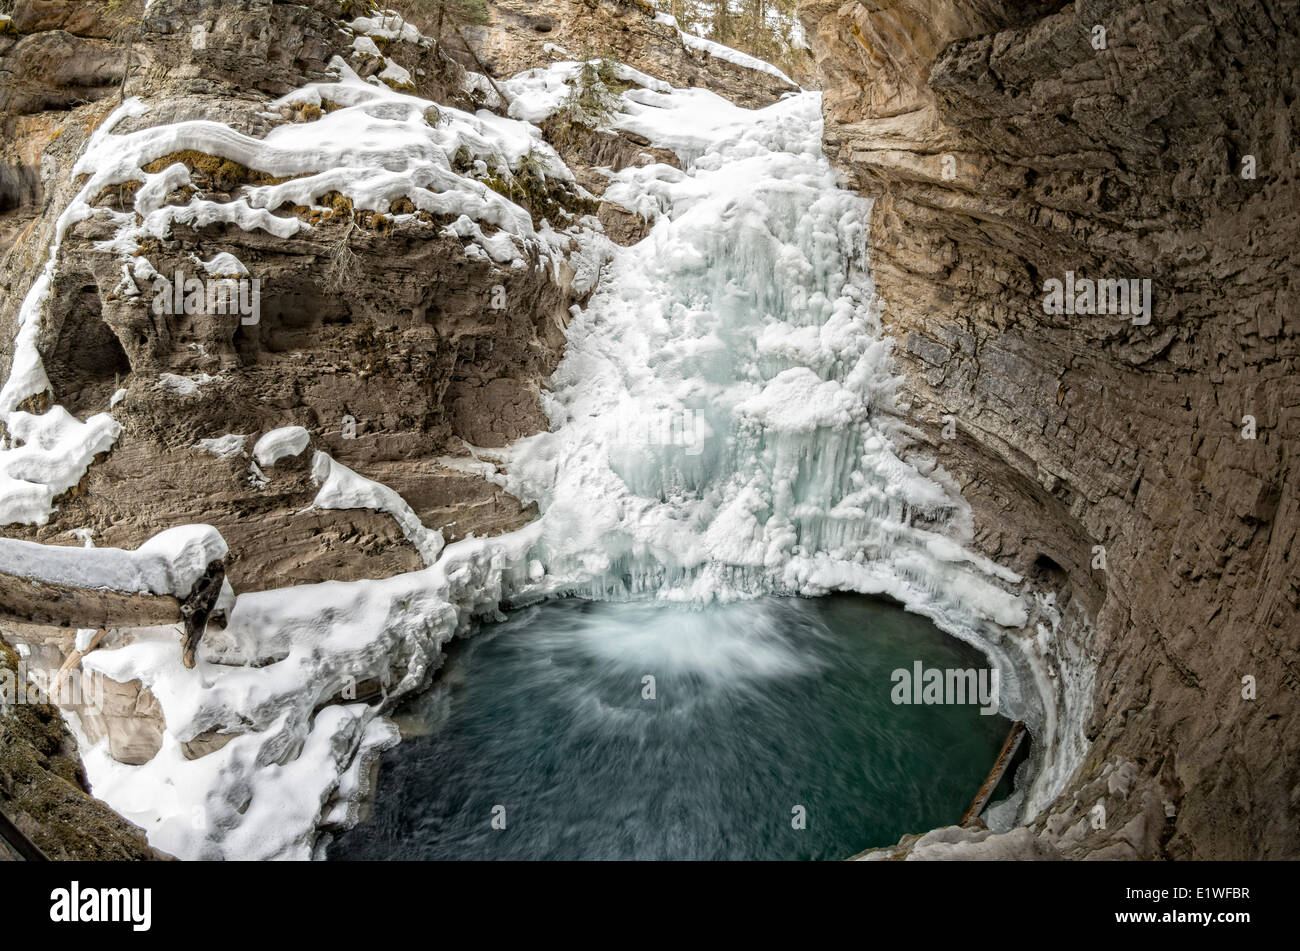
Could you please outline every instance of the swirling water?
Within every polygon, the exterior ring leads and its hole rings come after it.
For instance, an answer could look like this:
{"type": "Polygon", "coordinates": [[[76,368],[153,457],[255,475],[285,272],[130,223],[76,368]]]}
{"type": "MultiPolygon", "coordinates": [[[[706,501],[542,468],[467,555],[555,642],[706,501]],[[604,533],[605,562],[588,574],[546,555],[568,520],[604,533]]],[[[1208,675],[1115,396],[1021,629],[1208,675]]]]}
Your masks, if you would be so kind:
{"type": "Polygon", "coordinates": [[[979,668],[986,663],[978,652],[896,606],[854,594],[811,599],[768,597],[694,610],[643,602],[554,601],[523,610],[466,641],[438,688],[422,700],[422,716],[432,721],[427,735],[410,738],[384,756],[373,815],[332,844],[333,859],[835,859],[958,819],[983,779],[1006,733],[1007,720],[969,705],[894,705],[891,672],[920,660],[929,668],[979,668]]]}

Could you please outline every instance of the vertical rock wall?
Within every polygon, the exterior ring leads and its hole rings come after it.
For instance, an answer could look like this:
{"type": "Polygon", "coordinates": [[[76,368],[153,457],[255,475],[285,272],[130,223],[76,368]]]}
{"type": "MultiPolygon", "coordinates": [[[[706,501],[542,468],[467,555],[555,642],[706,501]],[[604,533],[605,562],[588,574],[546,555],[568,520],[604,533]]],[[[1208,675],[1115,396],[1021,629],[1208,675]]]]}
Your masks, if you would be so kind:
{"type": "Polygon", "coordinates": [[[810,1],[801,11],[826,83],[826,149],[854,186],[877,198],[871,220],[873,271],[924,438],[974,506],[979,543],[990,555],[1037,578],[1096,625],[1084,648],[1098,662],[1088,759],[1035,828],[1068,855],[1271,858],[1300,856],[1300,732],[1294,728],[1300,693],[1300,579],[1295,542],[1300,522],[1300,326],[1297,322],[1300,11],[1293,3],[1205,0],[1006,2],[995,0],[810,1]],[[1148,324],[1117,316],[1045,313],[1045,281],[1077,277],[1151,280],[1154,305],[1148,324]],[[1098,802],[1107,816],[1099,828],[1088,816],[1098,802]]]}

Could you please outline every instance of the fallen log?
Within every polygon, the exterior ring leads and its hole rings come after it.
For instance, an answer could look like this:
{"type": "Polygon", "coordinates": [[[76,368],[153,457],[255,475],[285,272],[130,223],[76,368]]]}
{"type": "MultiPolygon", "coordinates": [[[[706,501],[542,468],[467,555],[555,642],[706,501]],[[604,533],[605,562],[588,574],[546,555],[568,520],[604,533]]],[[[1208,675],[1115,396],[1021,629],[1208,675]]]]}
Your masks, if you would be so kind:
{"type": "Polygon", "coordinates": [[[225,575],[223,560],[228,550],[218,531],[208,526],[187,526],[162,533],[135,550],[43,545],[27,541],[0,538],[0,619],[80,629],[98,629],[183,624],[182,660],[187,667],[193,667],[199,640],[219,597],[225,575]]]}
{"type": "Polygon", "coordinates": [[[978,791],[973,801],[957,825],[966,826],[980,815],[1000,782],[1026,733],[1026,727],[1024,721],[1015,721],[1012,726],[1004,743],[985,781],[978,791]]]}

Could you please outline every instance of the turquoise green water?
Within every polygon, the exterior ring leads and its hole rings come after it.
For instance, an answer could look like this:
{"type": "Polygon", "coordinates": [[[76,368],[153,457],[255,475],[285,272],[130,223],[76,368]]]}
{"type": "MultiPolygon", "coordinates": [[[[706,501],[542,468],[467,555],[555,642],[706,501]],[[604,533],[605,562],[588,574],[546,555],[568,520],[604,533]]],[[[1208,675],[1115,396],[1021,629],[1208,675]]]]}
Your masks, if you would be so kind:
{"type": "Polygon", "coordinates": [[[838,595],[816,599],[769,598],[695,611],[652,604],[558,601],[523,610],[471,638],[425,706],[442,711],[429,734],[406,740],[384,757],[373,816],[332,844],[333,859],[836,859],[959,819],[991,766],[1009,725],[1000,715],[981,715],[975,705],[897,705],[890,699],[896,667],[981,668],[983,655],[900,608],[862,597],[838,595]]]}

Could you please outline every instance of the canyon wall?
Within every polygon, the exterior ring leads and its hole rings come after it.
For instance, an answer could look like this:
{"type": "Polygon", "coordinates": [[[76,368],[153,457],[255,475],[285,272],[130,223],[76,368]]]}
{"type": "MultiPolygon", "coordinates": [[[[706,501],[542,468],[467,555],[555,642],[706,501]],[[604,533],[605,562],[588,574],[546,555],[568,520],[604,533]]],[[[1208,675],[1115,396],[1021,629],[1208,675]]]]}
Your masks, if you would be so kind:
{"type": "Polygon", "coordinates": [[[629,65],[680,88],[697,87],[709,89],[741,105],[756,107],[767,105],[797,88],[776,75],[742,67],[702,50],[685,47],[678,28],[657,18],[655,8],[648,0],[492,0],[490,24],[463,28],[462,33],[475,53],[471,55],[460,40],[448,40],[448,49],[471,68],[481,64],[492,76],[505,77],[551,62],[559,55],[575,58],[607,57],[629,65]]]}
{"type": "MultiPolygon", "coordinates": [[[[124,293],[111,216],[72,223],[62,238],[37,343],[51,386],[19,407],[40,416],[55,402],[81,421],[111,408],[122,434],[40,523],[11,522],[0,529],[7,536],[57,545],[93,544],[131,549],[166,528],[198,521],[216,526],[230,543],[230,578],[238,592],[335,579],[384,577],[424,566],[420,554],[392,517],[370,509],[315,510],[308,452],[281,460],[265,479],[249,457],[258,433],[299,424],[344,465],[397,489],[426,523],[445,526],[448,539],[509,530],[527,522],[532,513],[483,479],[442,466],[441,456],[464,454],[463,440],[498,445],[544,425],[538,389],[561,353],[571,271],[505,270],[467,251],[430,215],[404,219],[356,207],[338,194],[318,196],[332,211],[277,209],[314,225],[288,240],[228,221],[176,223],[162,240],[150,238],[138,248],[164,274],[203,275],[202,262],[231,253],[261,281],[260,321],[250,326],[237,315],[160,314],[124,293]],[[203,452],[200,440],[244,436],[228,453],[203,452]],[[485,306],[498,282],[513,304],[496,313],[485,306]]],[[[363,75],[379,71],[379,57],[357,53],[339,3],[205,2],[81,3],[41,0],[16,3],[0,34],[0,365],[9,371],[22,304],[58,239],[58,218],[83,185],[72,169],[94,131],[130,95],[150,102],[151,112],[127,119],[117,132],[194,119],[214,120],[252,137],[314,117],[310,110],[267,110],[266,103],[310,81],[330,81],[327,62],[340,55],[363,75]]],[[[63,857],[149,857],[126,823],[86,795],[75,741],[57,720],[27,745],[39,751],[0,768],[0,808],[32,819],[35,840],[63,857]],[[92,820],[103,826],[99,851],[86,851],[75,828],[92,820]]],[[[108,683],[103,708],[71,707],[90,742],[108,738],[110,754],[122,763],[142,764],[159,752],[165,726],[157,700],[140,682],[108,683]]],[[[163,205],[183,206],[196,194],[222,204],[271,177],[220,155],[184,150],[158,158],[150,173],[178,161],[189,169],[191,182],[170,192],[163,205]]],[[[76,629],[3,623],[0,630],[31,669],[56,669],[73,654],[76,629]]],[[[426,52],[409,43],[403,53],[426,95],[474,108],[455,63],[432,64],[426,52]]],[[[129,213],[141,181],[127,180],[92,199],[108,215],[129,213]]],[[[0,728],[19,738],[40,707],[20,705],[0,719],[0,728]]],[[[202,755],[222,745],[198,742],[186,754],[202,755]]]]}
{"type": "Polygon", "coordinates": [[[1300,521],[1300,327],[1297,323],[1300,8],[1283,0],[1199,0],[1008,2],[997,0],[808,0],[800,11],[825,82],[825,148],[852,187],[876,198],[871,219],[872,268],[924,450],[956,477],[975,512],[978,543],[986,553],[1028,575],[1086,621],[1085,663],[1096,664],[1088,754],[1063,794],[1032,825],[1007,836],[947,830],[889,851],[917,856],[1276,858],[1300,856],[1300,733],[1293,727],[1300,697],[1300,572],[1294,548],[1300,521]],[[1075,278],[1151,280],[1150,318],[1045,312],[1045,285],[1075,278]]]}
{"type": "MultiPolygon", "coordinates": [[[[825,84],[826,149],[851,186],[876,198],[871,221],[873,270],[919,436],[915,452],[933,454],[964,488],[982,550],[1058,596],[1057,652],[1096,671],[1087,756],[1062,795],[1023,830],[940,830],[881,853],[921,856],[1267,858],[1300,856],[1300,735],[1291,727],[1300,688],[1300,577],[1291,554],[1300,520],[1295,449],[1300,432],[1295,286],[1300,13],[1294,3],[1198,0],[1141,3],[986,0],[809,0],[801,11],[825,84]],[[1151,319],[1045,312],[1044,282],[1077,277],[1151,280],[1151,319]]],[[[230,544],[229,576],[239,592],[322,580],[386,577],[423,563],[390,516],[366,509],[307,511],[316,491],[304,459],[287,459],[259,486],[246,456],[196,452],[197,441],[296,424],[347,466],[398,491],[421,520],[454,538],[508,531],[533,514],[489,481],[443,463],[472,445],[499,446],[545,425],[538,394],[562,350],[568,307],[585,299],[569,271],[501,273],[427,219],[404,219],[316,195],[333,209],[289,240],[221,224],[181,225],[147,252],[164,271],[229,251],[267,278],[260,325],[151,318],[117,294],[120,273],[101,218],[74,225],[65,236],[39,343],[56,401],[80,418],[113,407],[125,430],[43,525],[6,525],[5,535],[71,545],[88,529],[98,544],[132,548],[162,529],[197,520],[217,526],[230,544]],[[350,248],[348,294],[335,283],[339,245],[350,248]],[[497,282],[512,304],[499,314],[486,305],[497,282]]],[[[49,254],[58,214],[79,187],[71,169],[85,141],[125,96],[142,95],[155,111],[122,127],[211,117],[254,137],[313,116],[267,103],[309,81],[325,80],[335,54],[365,77],[385,70],[386,56],[354,51],[350,3],[159,0],[150,5],[29,0],[0,26],[0,365],[7,373],[20,304],[49,254]]],[[[490,26],[465,30],[476,51],[451,64],[412,44],[385,43],[420,95],[472,109],[490,100],[487,86],[463,81],[477,62],[499,77],[559,58],[548,43],[616,56],[680,85],[702,84],[756,107],[789,91],[778,79],[691,51],[641,3],[604,0],[501,1],[490,26]]],[[[0,723],[0,731],[28,730],[0,771],[4,806],[61,829],[102,821],[112,855],[148,855],[135,833],[87,799],[65,734],[32,709],[0,723]]],[[[153,756],[161,729],[154,700],[137,682],[115,686],[108,735],[123,763],[153,756]]],[[[555,144],[598,200],[597,166],[636,162],[645,143],[614,135],[555,144]]],[[[173,154],[212,201],[271,177],[217,155],[173,154]]],[[[73,631],[4,630],[34,657],[55,665],[73,651],[73,631]]],[[[572,212],[597,210],[614,239],[638,236],[617,206],[574,202],[572,212]]],[[[94,200],[109,211],[130,208],[134,190],[127,184],[94,200]]]]}
{"type": "MultiPolygon", "coordinates": [[[[0,638],[0,681],[7,698],[0,706],[0,805],[5,815],[46,857],[57,860],[135,860],[168,858],[147,845],[142,832],[91,796],[75,740],[65,725],[59,708],[50,703],[16,703],[18,678],[25,674],[25,659],[0,638]]],[[[0,862],[17,858],[0,836],[0,862]]]]}
{"type": "MultiPolygon", "coordinates": [[[[337,194],[318,196],[333,212],[306,216],[314,226],[288,239],[231,223],[177,224],[166,239],[141,246],[163,276],[200,271],[199,263],[225,252],[248,264],[262,283],[259,322],[248,326],[237,317],[191,320],[181,313],[160,317],[121,293],[117,256],[103,247],[118,225],[103,216],[74,225],[64,239],[39,344],[56,402],[80,418],[107,409],[110,396],[121,389],[113,412],[126,432],[44,526],[8,526],[9,535],[66,544],[70,527],[90,528],[97,544],[132,548],[161,529],[198,520],[216,526],[231,543],[233,582],[239,591],[335,578],[380,577],[421,566],[421,559],[388,517],[364,510],[303,512],[314,496],[305,456],[285,461],[270,487],[251,483],[247,451],[214,457],[196,449],[199,440],[230,434],[256,435],[283,425],[304,425],[337,460],[395,488],[429,522],[452,523],[449,539],[516,528],[531,516],[482,479],[444,468],[436,459],[463,452],[462,441],[497,446],[544,426],[538,395],[562,348],[571,288],[535,269],[506,270],[472,255],[429,214],[412,221],[357,208],[337,194]],[[494,311],[486,305],[498,283],[513,306],[494,311]]],[[[262,112],[260,104],[312,80],[328,80],[327,61],[350,52],[336,2],[286,4],[247,0],[237,3],[153,4],[142,17],[139,5],[69,4],[19,4],[3,60],[13,71],[0,77],[4,124],[15,132],[5,178],[25,185],[10,195],[13,240],[1,269],[0,350],[7,359],[19,307],[53,237],[55,217],[77,190],[71,167],[88,134],[117,104],[123,92],[157,104],[141,125],[208,118],[255,137],[311,116],[292,110],[262,112]],[[59,86],[57,102],[28,91],[33,84],[96,61],[104,68],[81,93],[59,86]],[[202,44],[192,40],[195,25],[205,27],[202,44]],[[87,62],[82,46],[103,51],[87,62]]],[[[272,177],[217,156],[181,151],[155,164],[184,163],[203,197],[222,202],[272,177]]],[[[470,105],[451,69],[421,78],[428,94],[470,105]]],[[[139,182],[128,182],[95,198],[94,206],[128,210],[139,182]]],[[[188,185],[167,198],[183,205],[196,191],[188,185]]],[[[363,74],[378,67],[355,55],[351,62],[363,74]]],[[[428,54],[407,43],[412,68],[428,54]]]]}
{"type": "MultiPolygon", "coordinates": [[[[402,521],[365,498],[349,509],[314,505],[321,481],[302,447],[272,462],[252,458],[259,434],[300,426],[309,444],[395,496],[422,527],[449,542],[510,532],[537,514],[472,469],[476,447],[499,447],[546,427],[541,393],[562,352],[571,309],[589,297],[604,259],[576,238],[555,238],[553,257],[524,240],[513,262],[483,252],[514,239],[495,224],[415,208],[439,189],[379,196],[365,206],[332,189],[253,210],[248,192],[335,170],[354,180],[373,168],[334,169],[326,155],[286,176],[248,159],[270,132],[290,133],[341,107],[329,100],[274,103],[307,83],[335,81],[340,61],[360,79],[465,110],[507,110],[490,78],[565,59],[548,24],[563,26],[574,55],[608,53],[681,84],[706,84],[746,105],[766,105],[795,88],[778,77],[693,50],[644,3],[590,0],[495,4],[492,25],[448,34],[440,51],[409,28],[390,29],[375,3],[332,0],[103,0],[20,0],[0,7],[0,283],[0,381],[13,381],[26,300],[52,258],[50,289],[37,310],[35,344],[49,384],[23,393],[14,417],[38,427],[65,411],[71,427],[111,410],[120,431],[73,486],[57,494],[48,517],[5,517],[0,534],[32,542],[134,549],[166,529],[195,522],[214,526],[229,545],[225,575],[238,594],[326,581],[386,578],[423,567],[430,558],[402,521]],[[113,136],[197,121],[227,127],[211,138],[198,126],[87,200],[88,214],[59,223],[88,181],[76,167],[98,130],[116,112],[113,136]],[[232,276],[204,266],[233,260],[260,281],[260,314],[160,312],[150,305],[152,275],[232,276]],[[171,215],[165,228],[151,232],[145,218],[171,215]],[[136,96],[148,109],[118,111],[136,96]]],[[[50,706],[29,704],[0,712],[0,733],[15,740],[0,767],[0,805],[59,856],[150,856],[131,827],[87,796],[73,741],[50,706]],[[75,827],[103,826],[100,852],[89,851],[75,827]]],[[[649,227],[643,219],[601,198],[605,169],[671,158],[632,133],[583,133],[554,120],[545,128],[576,178],[491,174],[501,155],[449,149],[453,187],[491,209],[496,190],[522,209],[519,234],[555,234],[594,214],[612,242],[631,243],[649,227]]],[[[112,760],[138,766],[159,754],[167,727],[159,701],[140,680],[101,680],[103,707],[64,704],[91,744],[105,739],[112,760]]],[[[0,621],[0,637],[19,648],[25,666],[50,671],[80,658],[75,618],[69,628],[0,621]]],[[[212,754],[239,730],[190,737],[182,744],[187,760],[212,754]]],[[[41,442],[0,425],[0,453],[41,442]]],[[[102,646],[117,647],[137,636],[130,629],[109,632],[102,646]]],[[[380,128],[400,106],[367,104],[380,128]]],[[[16,481],[49,479],[12,462],[16,481]]],[[[435,131],[443,118],[434,106],[422,118],[435,131]]],[[[11,478],[9,457],[0,458],[0,482],[11,478]]]]}

